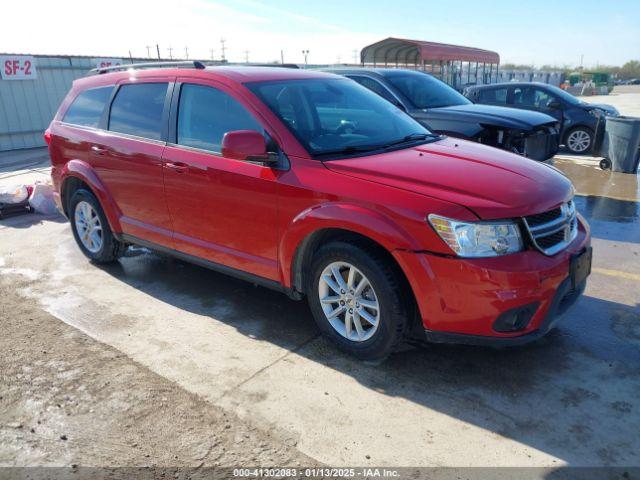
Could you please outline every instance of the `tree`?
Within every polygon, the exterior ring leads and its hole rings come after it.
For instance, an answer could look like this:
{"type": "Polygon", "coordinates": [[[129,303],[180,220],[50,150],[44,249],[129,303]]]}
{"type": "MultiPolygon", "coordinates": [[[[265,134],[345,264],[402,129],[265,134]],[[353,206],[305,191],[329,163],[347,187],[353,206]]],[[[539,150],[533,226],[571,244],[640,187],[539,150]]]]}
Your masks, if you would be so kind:
{"type": "Polygon", "coordinates": [[[619,70],[618,75],[619,78],[623,79],[640,78],[640,61],[636,60],[630,60],[623,65],[619,70]]]}

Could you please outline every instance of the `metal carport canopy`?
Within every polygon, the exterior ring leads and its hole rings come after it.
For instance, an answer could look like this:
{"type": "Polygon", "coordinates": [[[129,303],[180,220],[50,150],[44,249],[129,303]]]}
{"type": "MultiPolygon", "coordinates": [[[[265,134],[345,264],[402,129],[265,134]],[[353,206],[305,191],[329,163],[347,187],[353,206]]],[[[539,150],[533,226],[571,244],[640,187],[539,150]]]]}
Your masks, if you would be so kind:
{"type": "Polygon", "coordinates": [[[361,50],[361,62],[368,64],[385,64],[389,63],[408,64],[418,64],[422,62],[445,61],[455,61],[480,62],[490,64],[499,64],[500,58],[496,52],[476,48],[416,40],[404,39],[390,37],[365,47],[361,50]]]}

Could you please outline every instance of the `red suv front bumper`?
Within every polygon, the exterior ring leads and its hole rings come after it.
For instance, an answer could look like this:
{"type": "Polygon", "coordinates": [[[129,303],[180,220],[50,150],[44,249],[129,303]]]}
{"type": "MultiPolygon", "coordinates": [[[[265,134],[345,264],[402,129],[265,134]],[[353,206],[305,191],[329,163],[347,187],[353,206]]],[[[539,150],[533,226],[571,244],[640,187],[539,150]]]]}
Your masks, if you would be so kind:
{"type": "Polygon", "coordinates": [[[588,224],[580,217],[577,237],[565,250],[553,256],[546,256],[536,250],[530,249],[519,253],[501,257],[478,259],[468,259],[440,256],[427,253],[396,251],[394,255],[404,271],[415,294],[427,340],[436,342],[497,345],[512,345],[525,343],[536,339],[547,333],[584,291],[586,280],[576,285],[570,275],[570,262],[580,254],[590,249],[590,233],[588,224]],[[521,317],[517,329],[510,331],[500,331],[504,318],[515,313],[521,317]]]}

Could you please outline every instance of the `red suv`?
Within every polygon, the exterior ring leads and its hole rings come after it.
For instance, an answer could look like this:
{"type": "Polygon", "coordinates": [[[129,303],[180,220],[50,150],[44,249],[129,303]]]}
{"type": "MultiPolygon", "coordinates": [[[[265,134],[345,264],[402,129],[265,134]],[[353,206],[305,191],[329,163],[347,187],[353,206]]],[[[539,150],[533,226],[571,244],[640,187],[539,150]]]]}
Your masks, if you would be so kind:
{"type": "Polygon", "coordinates": [[[115,262],[128,245],[140,245],[287,293],[295,299],[306,297],[320,330],[345,350],[363,359],[384,359],[403,339],[416,336],[430,341],[500,345],[520,344],[544,335],[583,291],[591,262],[589,226],[574,208],[572,182],[553,168],[488,146],[435,135],[396,107],[355,82],[331,74],[293,69],[254,67],[206,67],[198,65],[105,72],[75,81],[46,134],[59,206],[70,219],[73,234],[82,252],[95,263],[115,262]]]}

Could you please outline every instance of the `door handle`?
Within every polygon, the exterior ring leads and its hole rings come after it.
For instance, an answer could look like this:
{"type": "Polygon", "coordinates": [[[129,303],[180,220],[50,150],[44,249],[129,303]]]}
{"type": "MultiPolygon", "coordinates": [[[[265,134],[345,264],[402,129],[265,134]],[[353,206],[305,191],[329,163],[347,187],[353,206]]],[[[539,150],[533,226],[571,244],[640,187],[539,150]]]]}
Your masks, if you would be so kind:
{"type": "Polygon", "coordinates": [[[185,173],[187,172],[189,168],[188,164],[181,162],[165,162],[165,167],[174,171],[177,173],[185,173]]]}
{"type": "Polygon", "coordinates": [[[101,147],[97,145],[92,145],[91,147],[91,151],[98,155],[103,155],[107,153],[107,149],[103,147],[101,147]]]}

